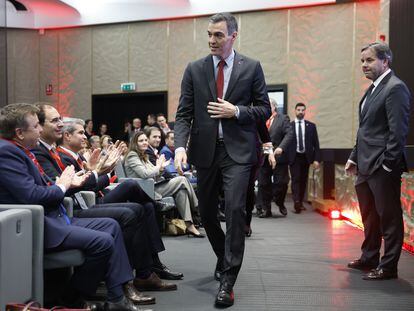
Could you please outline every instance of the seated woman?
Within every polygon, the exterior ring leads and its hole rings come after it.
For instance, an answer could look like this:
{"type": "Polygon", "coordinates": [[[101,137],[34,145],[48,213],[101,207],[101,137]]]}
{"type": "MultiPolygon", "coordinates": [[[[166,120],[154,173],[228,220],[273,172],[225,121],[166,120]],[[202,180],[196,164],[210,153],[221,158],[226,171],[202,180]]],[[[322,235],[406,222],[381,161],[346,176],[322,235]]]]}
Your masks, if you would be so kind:
{"type": "Polygon", "coordinates": [[[206,237],[196,229],[193,223],[191,210],[197,210],[198,204],[198,200],[192,186],[184,176],[180,176],[158,183],[163,171],[169,163],[162,154],[158,159],[155,166],[149,161],[145,151],[148,147],[148,139],[144,132],[139,131],[135,134],[130,143],[129,149],[124,161],[125,169],[127,177],[140,178],[146,179],[149,178],[154,178],[156,182],[155,187],[156,196],[157,195],[161,197],[169,196],[173,196],[178,210],[185,222],[187,227],[187,233],[197,237],[206,237]]]}

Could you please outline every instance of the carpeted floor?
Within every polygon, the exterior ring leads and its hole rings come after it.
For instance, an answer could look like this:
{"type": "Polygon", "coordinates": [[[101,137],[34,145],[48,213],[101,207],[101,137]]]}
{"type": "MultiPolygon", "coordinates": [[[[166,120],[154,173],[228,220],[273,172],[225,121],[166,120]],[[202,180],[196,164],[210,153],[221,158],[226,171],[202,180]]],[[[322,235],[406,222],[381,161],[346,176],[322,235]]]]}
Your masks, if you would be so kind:
{"type": "MultiPolygon", "coordinates": [[[[414,310],[414,256],[403,251],[399,265],[399,279],[386,281],[365,281],[361,279],[362,272],[350,270],[346,266],[347,262],[359,257],[363,232],[341,221],[332,221],[315,212],[307,204],[307,211],[297,215],[291,212],[292,205],[287,203],[289,213],[287,217],[281,217],[276,208],[273,212],[273,218],[261,219],[254,217],[252,222],[253,236],[246,239],[246,249],[243,265],[235,287],[235,305],[227,310],[260,311],[264,310],[321,311],[360,310],[365,311],[394,310],[403,311],[414,310]]],[[[162,259],[171,269],[183,272],[186,278],[177,282],[179,290],[172,292],[147,292],[157,298],[157,304],[148,307],[156,311],[193,311],[215,310],[213,305],[218,283],[212,278],[216,260],[207,239],[199,239],[182,236],[164,238],[167,250],[161,254],[162,259]]]]}

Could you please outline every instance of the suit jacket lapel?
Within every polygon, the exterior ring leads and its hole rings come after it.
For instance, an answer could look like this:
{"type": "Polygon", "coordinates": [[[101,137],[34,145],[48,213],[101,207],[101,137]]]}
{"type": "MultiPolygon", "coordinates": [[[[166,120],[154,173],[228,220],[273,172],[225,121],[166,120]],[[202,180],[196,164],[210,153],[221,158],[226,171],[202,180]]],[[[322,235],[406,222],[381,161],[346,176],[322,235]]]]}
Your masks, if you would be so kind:
{"type": "MultiPolygon", "coordinates": [[[[361,122],[365,119],[368,114],[368,112],[370,109],[372,105],[372,104],[383,89],[385,85],[389,80],[392,75],[392,72],[391,72],[383,78],[380,83],[374,90],[374,91],[370,97],[369,99],[369,103],[366,102],[364,106],[364,109],[366,105],[366,107],[361,113],[361,122]],[[368,103],[368,107],[367,105],[368,103]]],[[[366,97],[365,95],[364,99],[366,97]]],[[[362,100],[361,103],[362,105],[362,100]]]]}
{"type": "Polygon", "coordinates": [[[214,65],[213,60],[211,55],[210,55],[206,57],[204,61],[204,72],[205,72],[209,87],[214,100],[216,101],[217,100],[217,96],[216,83],[214,73],[214,65]]]}
{"type": "Polygon", "coordinates": [[[243,57],[241,56],[237,53],[235,53],[232,71],[226,93],[224,96],[226,100],[229,99],[230,96],[238,80],[240,75],[241,67],[244,61],[243,57]]]}

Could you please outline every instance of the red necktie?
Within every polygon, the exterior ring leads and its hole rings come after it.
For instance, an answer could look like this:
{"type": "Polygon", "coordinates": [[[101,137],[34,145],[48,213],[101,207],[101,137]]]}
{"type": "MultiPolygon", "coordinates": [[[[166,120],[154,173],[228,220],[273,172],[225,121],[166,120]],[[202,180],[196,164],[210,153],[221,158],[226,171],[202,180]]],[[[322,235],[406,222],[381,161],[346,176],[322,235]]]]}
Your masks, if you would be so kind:
{"type": "Polygon", "coordinates": [[[216,80],[217,96],[217,97],[222,99],[223,98],[224,80],[224,75],[223,71],[224,65],[227,63],[223,60],[221,60],[218,65],[218,72],[216,80]]]}
{"type": "Polygon", "coordinates": [[[272,114],[272,116],[266,121],[266,125],[267,129],[271,129],[270,128],[276,115],[276,113],[272,114]]]}
{"type": "Polygon", "coordinates": [[[83,170],[84,166],[82,159],[81,159],[79,155],[77,159],[76,160],[74,156],[59,146],[58,148],[57,146],[57,151],[67,155],[72,158],[76,161],[81,170],[83,170]]]}
{"type": "Polygon", "coordinates": [[[49,150],[49,153],[51,156],[55,161],[63,173],[64,169],[65,171],[65,166],[61,160],[61,159],[59,155],[56,151],[55,148],[53,148],[49,150]]]}

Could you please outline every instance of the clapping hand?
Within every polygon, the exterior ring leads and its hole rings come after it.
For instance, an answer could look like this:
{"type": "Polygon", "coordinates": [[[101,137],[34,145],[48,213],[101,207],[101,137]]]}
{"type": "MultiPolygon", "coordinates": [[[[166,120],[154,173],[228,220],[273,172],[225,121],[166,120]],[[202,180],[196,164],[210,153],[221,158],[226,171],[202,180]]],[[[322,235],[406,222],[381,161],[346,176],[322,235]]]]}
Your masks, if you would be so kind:
{"type": "Polygon", "coordinates": [[[86,181],[89,178],[91,174],[91,172],[89,171],[85,173],[82,171],[81,171],[77,173],[73,176],[72,182],[70,187],[72,188],[81,187],[86,181]]]}
{"type": "Polygon", "coordinates": [[[68,165],[62,173],[61,176],[56,178],[56,180],[55,184],[57,185],[61,185],[65,187],[65,189],[69,189],[71,187],[73,178],[75,174],[75,170],[73,165],[70,165],[69,167],[68,165]]]}

